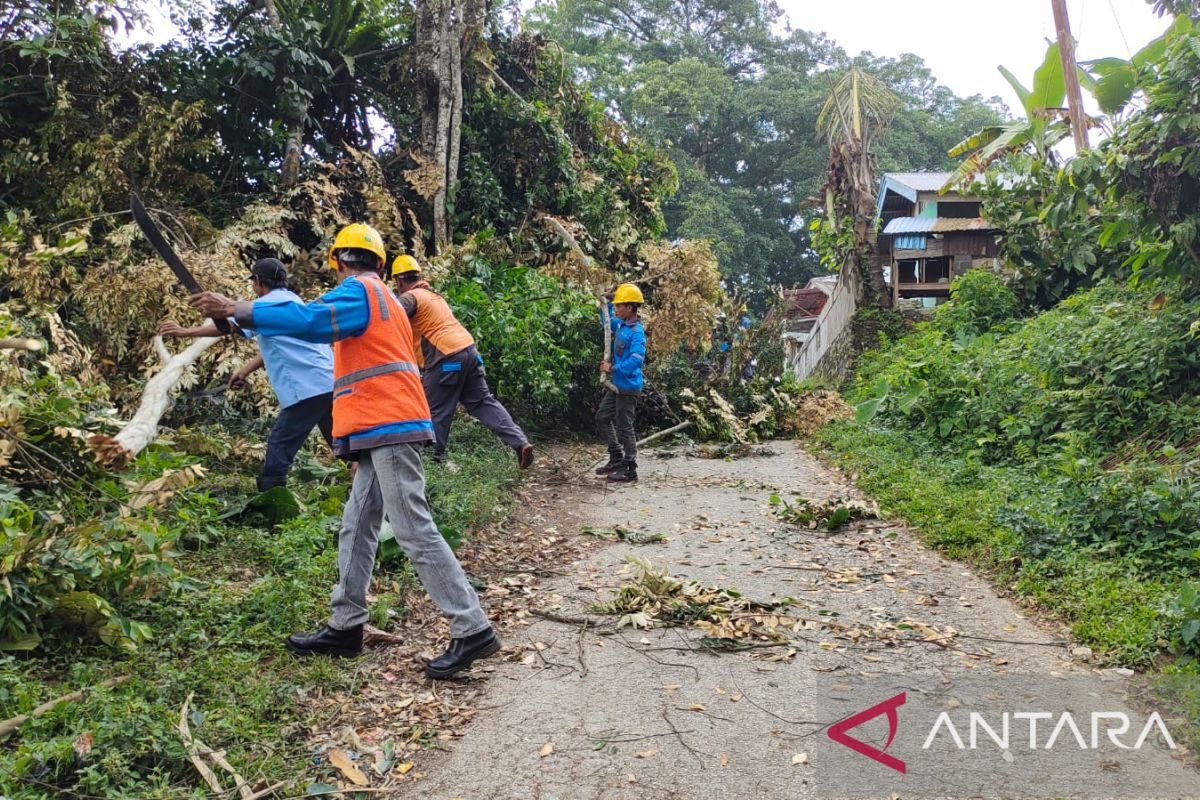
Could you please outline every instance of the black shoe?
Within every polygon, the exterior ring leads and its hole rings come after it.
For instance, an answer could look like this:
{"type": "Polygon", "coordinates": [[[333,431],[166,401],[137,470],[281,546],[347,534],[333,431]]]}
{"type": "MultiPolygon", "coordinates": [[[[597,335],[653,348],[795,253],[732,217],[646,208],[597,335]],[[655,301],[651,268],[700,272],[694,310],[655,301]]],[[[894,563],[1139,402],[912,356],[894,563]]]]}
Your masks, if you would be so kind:
{"type": "Polygon", "coordinates": [[[608,474],[607,479],[610,482],[637,482],[638,480],[636,461],[630,460],[623,460],[619,466],[608,474]]]}
{"type": "Polygon", "coordinates": [[[315,633],[309,634],[296,633],[288,637],[285,643],[286,648],[294,654],[303,656],[316,655],[327,655],[337,657],[355,657],[361,653],[363,645],[363,626],[361,625],[345,630],[338,630],[325,625],[315,633]]]}
{"type": "Polygon", "coordinates": [[[426,663],[425,671],[430,678],[443,679],[451,676],[469,667],[475,660],[489,656],[497,652],[501,647],[501,643],[493,628],[489,628],[467,637],[452,639],[448,648],[442,655],[426,663]]]}
{"type": "Polygon", "coordinates": [[[622,465],[624,461],[623,454],[619,452],[615,453],[610,451],[608,462],[595,470],[595,474],[599,476],[606,476],[622,465]]]}

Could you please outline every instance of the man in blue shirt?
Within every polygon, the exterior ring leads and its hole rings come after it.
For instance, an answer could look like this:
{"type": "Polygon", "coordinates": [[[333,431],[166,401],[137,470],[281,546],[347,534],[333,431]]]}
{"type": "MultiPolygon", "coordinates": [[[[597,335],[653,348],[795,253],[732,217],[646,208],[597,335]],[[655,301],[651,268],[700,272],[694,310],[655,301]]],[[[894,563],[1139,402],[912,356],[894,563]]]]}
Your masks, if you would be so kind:
{"type": "MultiPolygon", "coordinates": [[[[256,338],[260,353],[231,375],[228,384],[229,389],[241,388],[250,374],[265,366],[281,409],[267,441],[265,461],[256,482],[259,492],[286,484],[287,474],[297,453],[315,426],[332,448],[332,416],[333,360],[329,344],[308,342],[294,337],[257,335],[253,329],[237,328],[247,338],[256,338]]],[[[303,300],[287,288],[285,267],[278,259],[267,258],[258,260],[251,271],[252,287],[257,298],[255,305],[303,304],[303,300]]],[[[221,335],[212,322],[196,328],[184,328],[171,321],[160,324],[159,335],[196,337],[221,335]]]]}
{"type": "Polygon", "coordinates": [[[612,316],[610,322],[613,330],[612,361],[603,361],[599,369],[609,375],[611,384],[617,391],[606,387],[596,417],[597,428],[609,451],[609,462],[595,471],[612,482],[636,482],[638,478],[636,468],[636,440],[634,425],[637,399],[643,387],[642,367],[645,359],[646,341],[643,327],[638,316],[640,305],[645,301],[641,291],[634,284],[622,284],[615,290],[611,305],[612,316]]]}

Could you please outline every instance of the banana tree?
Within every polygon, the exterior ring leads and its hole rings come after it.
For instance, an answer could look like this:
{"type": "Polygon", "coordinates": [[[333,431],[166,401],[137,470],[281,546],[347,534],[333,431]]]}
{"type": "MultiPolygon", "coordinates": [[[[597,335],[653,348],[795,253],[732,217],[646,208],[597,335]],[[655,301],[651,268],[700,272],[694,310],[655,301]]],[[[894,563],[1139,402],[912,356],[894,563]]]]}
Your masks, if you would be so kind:
{"type": "Polygon", "coordinates": [[[362,146],[370,133],[366,113],[372,88],[381,84],[380,67],[399,49],[395,45],[396,12],[376,0],[255,0],[236,12],[230,27],[237,35],[230,47],[226,71],[230,74],[234,114],[244,114],[259,124],[269,121],[272,128],[283,131],[285,142],[279,183],[286,188],[296,182],[305,145],[362,146]]]}
{"type": "MultiPolygon", "coordinates": [[[[951,157],[967,155],[942,188],[942,192],[952,190],[968,183],[997,159],[1011,153],[1032,150],[1038,160],[1045,161],[1053,158],[1052,147],[1070,135],[1069,119],[1064,105],[1066,90],[1058,43],[1053,43],[1048,47],[1044,61],[1034,73],[1032,88],[1026,88],[1010,70],[1000,65],[999,70],[1017,94],[1025,111],[1025,118],[987,126],[963,140],[948,152],[951,157]]],[[[1081,82],[1089,87],[1095,83],[1081,70],[1081,82]]]]}

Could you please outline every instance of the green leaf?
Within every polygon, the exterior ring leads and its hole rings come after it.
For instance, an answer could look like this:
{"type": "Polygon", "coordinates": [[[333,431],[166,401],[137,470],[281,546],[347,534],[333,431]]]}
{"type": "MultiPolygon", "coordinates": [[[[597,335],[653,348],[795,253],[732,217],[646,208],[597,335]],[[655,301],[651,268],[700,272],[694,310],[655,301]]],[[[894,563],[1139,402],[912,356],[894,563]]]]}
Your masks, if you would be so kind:
{"type": "Polygon", "coordinates": [[[1096,99],[1102,111],[1110,114],[1119,112],[1131,99],[1137,88],[1137,72],[1132,66],[1127,64],[1123,68],[1110,71],[1098,80],[1092,93],[1096,99]]]}
{"type": "Polygon", "coordinates": [[[306,789],[305,796],[318,796],[334,794],[343,791],[336,786],[321,782],[312,782],[306,789]]]}
{"type": "Polygon", "coordinates": [[[1035,111],[1063,107],[1066,95],[1065,81],[1058,43],[1053,43],[1048,48],[1043,64],[1035,71],[1033,85],[1026,108],[1028,115],[1032,118],[1035,111]]]}
{"type": "Polygon", "coordinates": [[[862,402],[855,406],[855,417],[857,422],[861,424],[869,421],[874,418],[880,406],[886,398],[884,397],[875,397],[862,402]]]}
{"type": "Polygon", "coordinates": [[[1032,92],[1023,85],[1010,70],[1002,65],[997,68],[1002,75],[1014,90],[1028,114],[1032,113],[1030,102],[1032,92]]]}
{"type": "Polygon", "coordinates": [[[403,556],[403,551],[396,539],[394,530],[388,520],[384,520],[381,527],[379,538],[379,544],[377,552],[377,561],[384,563],[395,560],[403,556]]]}
{"type": "Polygon", "coordinates": [[[40,644],[42,640],[41,636],[36,633],[28,633],[17,634],[4,639],[0,639],[0,651],[31,651],[37,648],[40,644]]]}

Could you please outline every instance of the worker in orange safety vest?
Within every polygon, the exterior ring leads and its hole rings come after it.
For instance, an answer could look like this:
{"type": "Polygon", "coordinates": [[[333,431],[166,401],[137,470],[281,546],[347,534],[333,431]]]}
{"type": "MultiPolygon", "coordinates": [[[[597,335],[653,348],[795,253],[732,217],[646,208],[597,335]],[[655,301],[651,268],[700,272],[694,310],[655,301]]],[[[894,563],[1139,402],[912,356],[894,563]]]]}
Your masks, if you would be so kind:
{"type": "Polygon", "coordinates": [[[474,338],[454,315],[447,302],[424,280],[422,267],[412,255],[402,254],[394,260],[391,271],[396,283],[400,304],[405,310],[412,328],[414,350],[423,368],[422,381],[430,407],[435,436],[434,460],[444,460],[453,417],[459,404],[516,452],[520,468],[526,469],[533,463],[534,451],[523,431],[492,393],[487,383],[483,361],[475,346],[474,338]]]}
{"type": "Polygon", "coordinates": [[[420,380],[408,314],[378,273],[387,261],[380,233],[365,224],[352,224],[339,232],[329,252],[328,264],[339,273],[340,285],[311,304],[238,302],[209,291],[192,296],[191,303],[207,317],[229,318],[263,336],[289,336],[308,341],[333,343],[334,375],[333,408],[334,454],[358,463],[338,540],[339,579],[332,593],[332,616],[315,634],[292,634],[284,644],[297,655],[357,656],[363,646],[363,627],[368,619],[367,599],[383,516],[386,512],[398,541],[434,603],[450,621],[451,642],[446,652],[424,665],[428,676],[442,679],[469,667],[474,660],[495,653],[502,646],[460,564],[433,522],[427,500],[420,448],[434,437],[434,427],[420,380]]]}

